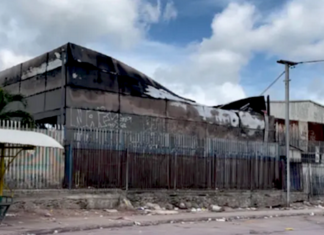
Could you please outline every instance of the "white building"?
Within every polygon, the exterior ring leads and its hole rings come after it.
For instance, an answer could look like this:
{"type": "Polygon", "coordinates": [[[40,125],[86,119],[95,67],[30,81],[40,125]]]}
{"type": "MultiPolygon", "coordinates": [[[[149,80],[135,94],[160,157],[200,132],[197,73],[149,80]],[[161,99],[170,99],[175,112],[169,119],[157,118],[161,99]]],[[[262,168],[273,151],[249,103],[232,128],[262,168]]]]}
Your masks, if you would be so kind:
{"type": "MultiPolygon", "coordinates": [[[[317,123],[324,124],[324,105],[322,105],[313,101],[309,100],[297,100],[295,101],[290,101],[290,120],[300,121],[305,122],[317,123]]],[[[270,111],[272,116],[279,119],[285,119],[285,101],[271,101],[270,104],[270,111]]]]}

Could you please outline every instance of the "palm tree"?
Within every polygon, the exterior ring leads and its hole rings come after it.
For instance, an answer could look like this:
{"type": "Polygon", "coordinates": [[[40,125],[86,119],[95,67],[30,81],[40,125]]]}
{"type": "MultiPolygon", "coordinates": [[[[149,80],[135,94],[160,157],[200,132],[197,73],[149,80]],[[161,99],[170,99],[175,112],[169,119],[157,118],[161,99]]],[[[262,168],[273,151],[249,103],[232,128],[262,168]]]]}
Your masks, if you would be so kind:
{"type": "Polygon", "coordinates": [[[18,94],[15,95],[10,93],[2,88],[0,88],[0,121],[17,120],[19,120],[23,126],[34,127],[35,123],[33,118],[31,114],[25,111],[19,109],[17,110],[12,110],[8,107],[12,104],[16,102],[22,104],[24,109],[25,108],[27,107],[27,101],[24,95],[18,94]]]}

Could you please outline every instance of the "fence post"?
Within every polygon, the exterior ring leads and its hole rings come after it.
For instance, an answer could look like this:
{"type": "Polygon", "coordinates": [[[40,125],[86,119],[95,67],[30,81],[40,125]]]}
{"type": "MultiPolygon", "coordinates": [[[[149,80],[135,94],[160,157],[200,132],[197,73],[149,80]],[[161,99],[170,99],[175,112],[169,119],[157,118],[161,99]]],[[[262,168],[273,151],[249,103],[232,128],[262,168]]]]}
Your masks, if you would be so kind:
{"type": "Polygon", "coordinates": [[[177,165],[177,154],[175,151],[174,166],[174,190],[178,189],[177,188],[177,178],[178,174],[177,165]]]}
{"type": "Polygon", "coordinates": [[[72,174],[73,176],[73,141],[72,141],[69,147],[69,162],[68,177],[68,183],[69,189],[72,189],[73,179],[72,174]]]}
{"type": "Polygon", "coordinates": [[[126,176],[125,183],[126,191],[128,191],[129,185],[129,153],[127,148],[126,150],[126,176]]]}
{"type": "Polygon", "coordinates": [[[218,170],[217,165],[217,156],[215,152],[213,150],[214,164],[214,189],[217,190],[217,168],[218,170]]]}

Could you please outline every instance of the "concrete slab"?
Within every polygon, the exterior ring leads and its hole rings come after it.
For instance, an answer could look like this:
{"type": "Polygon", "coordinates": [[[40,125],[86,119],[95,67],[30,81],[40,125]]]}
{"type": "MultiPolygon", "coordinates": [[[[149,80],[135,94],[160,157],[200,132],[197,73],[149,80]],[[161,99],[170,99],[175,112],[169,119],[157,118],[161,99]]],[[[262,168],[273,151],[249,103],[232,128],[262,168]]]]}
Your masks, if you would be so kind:
{"type": "Polygon", "coordinates": [[[173,215],[155,215],[151,216],[143,215],[132,215],[120,217],[116,216],[103,216],[97,215],[96,217],[72,218],[74,217],[60,219],[60,218],[53,219],[51,218],[34,218],[30,217],[26,218],[22,218],[17,221],[14,217],[6,219],[6,224],[0,227],[0,235],[36,234],[48,234],[79,231],[112,228],[117,228],[131,226],[146,226],[164,224],[169,224],[186,222],[217,221],[223,221],[234,222],[243,219],[268,219],[280,217],[295,216],[304,216],[313,217],[317,215],[324,216],[324,210],[319,208],[315,209],[309,210],[284,210],[280,211],[276,210],[260,211],[224,212],[220,213],[203,212],[199,213],[181,213],[173,215]]]}
{"type": "Polygon", "coordinates": [[[159,235],[169,234],[176,235],[180,235],[184,234],[189,235],[198,235],[202,234],[207,235],[213,235],[217,234],[224,235],[233,235],[262,234],[274,235],[278,234],[301,235],[309,234],[310,235],[322,235],[323,231],[324,217],[308,217],[298,217],[276,218],[265,220],[244,220],[226,223],[220,222],[202,222],[194,223],[194,222],[178,224],[165,224],[156,226],[140,227],[141,226],[109,229],[101,229],[89,232],[90,231],[72,232],[64,233],[64,235],[84,235],[88,234],[97,235],[125,235],[123,234],[132,235],[152,235],[150,234],[159,235]]]}

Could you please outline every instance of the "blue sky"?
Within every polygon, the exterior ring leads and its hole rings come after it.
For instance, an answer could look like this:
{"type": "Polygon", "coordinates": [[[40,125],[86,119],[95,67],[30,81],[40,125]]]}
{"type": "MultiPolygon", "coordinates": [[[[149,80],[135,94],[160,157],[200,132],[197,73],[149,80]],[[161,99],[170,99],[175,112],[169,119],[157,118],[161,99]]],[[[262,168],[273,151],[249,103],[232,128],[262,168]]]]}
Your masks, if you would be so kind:
{"type": "MultiPolygon", "coordinates": [[[[227,7],[230,2],[245,3],[249,3],[255,6],[264,15],[268,15],[279,10],[289,2],[285,0],[259,1],[261,0],[234,1],[195,0],[175,0],[175,6],[178,10],[178,15],[177,19],[171,22],[153,26],[149,32],[149,37],[153,40],[178,46],[183,47],[193,42],[199,42],[204,38],[211,37],[211,22],[216,14],[221,14],[223,10],[227,7]]],[[[286,59],[285,57],[271,56],[265,53],[254,53],[252,58],[249,62],[242,70],[240,84],[243,86],[247,96],[253,96],[258,95],[284,70],[283,66],[276,63],[277,59],[286,59]]],[[[293,91],[298,90],[298,87],[311,86],[308,78],[316,77],[323,72],[323,65],[318,65],[308,66],[302,65],[297,67],[291,71],[291,75],[292,81],[290,85],[293,91]]],[[[272,95],[272,99],[283,99],[284,86],[283,77],[266,93],[272,95]]],[[[303,99],[309,97],[304,97],[305,94],[301,94],[291,91],[291,99],[303,99]]],[[[323,57],[324,60],[324,52],[323,57]]]]}
{"type": "MultiPolygon", "coordinates": [[[[27,4],[25,0],[6,1],[0,12],[0,70],[57,47],[68,42],[73,42],[115,57],[145,73],[176,93],[208,105],[214,105],[228,102],[245,97],[258,95],[285,69],[275,62],[279,59],[287,59],[295,61],[324,59],[324,20],[322,16],[324,9],[324,0],[179,0],[95,0],[91,2],[84,0],[35,0],[27,4]]],[[[314,65],[300,65],[291,71],[291,99],[311,99],[324,104],[323,63],[314,65]]],[[[275,100],[284,99],[284,84],[282,78],[267,93],[275,100]]]]}

